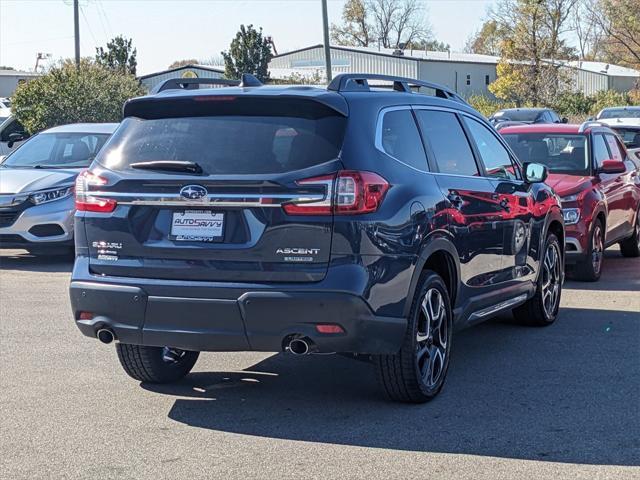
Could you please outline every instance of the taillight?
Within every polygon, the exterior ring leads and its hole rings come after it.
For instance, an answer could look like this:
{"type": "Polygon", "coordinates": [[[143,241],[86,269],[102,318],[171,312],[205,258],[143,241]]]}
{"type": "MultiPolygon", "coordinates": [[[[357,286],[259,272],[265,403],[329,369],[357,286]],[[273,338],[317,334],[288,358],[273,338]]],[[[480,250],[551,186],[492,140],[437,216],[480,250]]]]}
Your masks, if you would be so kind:
{"type": "Polygon", "coordinates": [[[107,213],[112,211],[116,208],[117,204],[116,200],[96,197],[89,192],[89,186],[99,186],[107,184],[107,180],[94,174],[86,169],[77,176],[75,187],[75,206],[78,211],[83,211],[107,213]]]}
{"type": "Polygon", "coordinates": [[[383,177],[371,172],[349,171],[340,171],[337,179],[336,198],[334,210],[336,214],[361,214],[375,212],[379,207],[390,185],[383,177]]]}
{"type": "Polygon", "coordinates": [[[336,175],[330,175],[310,178],[298,181],[298,185],[326,185],[326,194],[323,201],[290,203],[283,206],[285,212],[291,215],[327,215],[333,213],[340,215],[351,214],[362,214],[375,212],[379,207],[390,185],[386,180],[377,174],[371,172],[353,171],[341,171],[336,175]]]}

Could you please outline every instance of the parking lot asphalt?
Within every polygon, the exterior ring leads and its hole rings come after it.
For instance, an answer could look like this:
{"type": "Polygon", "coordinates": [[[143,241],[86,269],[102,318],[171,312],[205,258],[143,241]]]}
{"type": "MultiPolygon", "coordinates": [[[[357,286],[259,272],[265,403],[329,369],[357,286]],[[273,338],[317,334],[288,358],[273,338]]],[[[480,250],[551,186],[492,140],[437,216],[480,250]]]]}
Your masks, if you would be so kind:
{"type": "Polygon", "coordinates": [[[360,478],[373,479],[464,478],[473,479],[572,478],[606,479],[640,478],[640,259],[624,259],[613,249],[607,252],[603,276],[599,283],[566,282],[560,318],[553,326],[541,329],[520,327],[502,318],[456,334],[448,380],[441,395],[430,403],[416,406],[389,403],[380,396],[370,364],[333,355],[303,357],[252,353],[202,354],[192,374],[173,386],[142,385],[126,376],[119,366],[114,349],[82,336],[72,322],[67,293],[71,262],[53,257],[34,257],[15,251],[0,251],[0,477],[8,479],[67,478],[131,479],[150,478],[360,478]]]}

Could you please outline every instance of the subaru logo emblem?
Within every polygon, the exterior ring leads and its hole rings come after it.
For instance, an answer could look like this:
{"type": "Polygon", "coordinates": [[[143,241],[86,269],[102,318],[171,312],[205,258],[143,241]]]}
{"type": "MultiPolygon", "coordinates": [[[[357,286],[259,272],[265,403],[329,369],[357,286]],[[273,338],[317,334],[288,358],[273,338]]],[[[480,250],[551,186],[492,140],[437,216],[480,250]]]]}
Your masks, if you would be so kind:
{"type": "Polygon", "coordinates": [[[180,195],[184,198],[189,200],[193,200],[202,199],[208,196],[208,192],[205,187],[198,185],[188,185],[183,187],[180,191],[180,195]]]}

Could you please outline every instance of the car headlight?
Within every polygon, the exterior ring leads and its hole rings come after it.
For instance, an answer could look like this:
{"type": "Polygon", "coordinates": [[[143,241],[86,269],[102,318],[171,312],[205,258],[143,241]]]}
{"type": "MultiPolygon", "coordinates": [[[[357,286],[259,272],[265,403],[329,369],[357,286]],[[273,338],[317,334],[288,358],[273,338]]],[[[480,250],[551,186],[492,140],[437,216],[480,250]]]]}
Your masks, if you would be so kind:
{"type": "Polygon", "coordinates": [[[575,195],[570,195],[565,197],[561,197],[561,201],[564,203],[577,201],[578,197],[578,194],[573,194],[575,195]]]}
{"type": "Polygon", "coordinates": [[[578,222],[580,218],[580,210],[576,208],[569,208],[567,209],[563,209],[563,213],[564,221],[566,225],[570,225],[578,223],[578,222]]]}
{"type": "Polygon", "coordinates": [[[34,205],[39,205],[45,203],[68,197],[72,195],[74,187],[72,186],[67,186],[61,188],[37,192],[30,195],[29,198],[34,205]]]}

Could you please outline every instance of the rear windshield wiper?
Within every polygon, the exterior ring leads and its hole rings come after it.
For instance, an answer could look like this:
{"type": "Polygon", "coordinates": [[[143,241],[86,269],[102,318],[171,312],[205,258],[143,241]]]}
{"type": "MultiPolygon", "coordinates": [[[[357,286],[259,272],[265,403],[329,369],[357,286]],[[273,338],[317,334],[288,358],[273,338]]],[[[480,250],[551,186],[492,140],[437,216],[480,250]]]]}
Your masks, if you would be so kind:
{"type": "Polygon", "coordinates": [[[198,163],[189,161],[159,160],[156,161],[140,162],[130,164],[130,167],[135,169],[160,170],[178,172],[184,172],[196,174],[202,174],[205,172],[198,163]]]}

